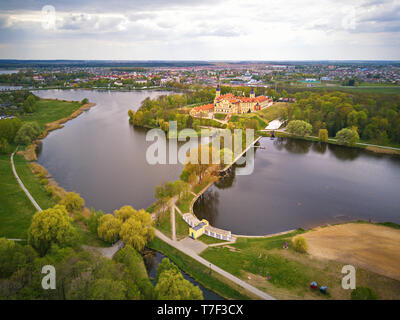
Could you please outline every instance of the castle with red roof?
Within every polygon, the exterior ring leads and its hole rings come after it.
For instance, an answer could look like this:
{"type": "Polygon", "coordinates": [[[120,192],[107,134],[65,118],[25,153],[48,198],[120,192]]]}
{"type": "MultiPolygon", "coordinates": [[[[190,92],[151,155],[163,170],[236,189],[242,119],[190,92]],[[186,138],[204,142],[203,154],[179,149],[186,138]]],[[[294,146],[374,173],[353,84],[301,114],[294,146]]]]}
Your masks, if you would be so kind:
{"type": "Polygon", "coordinates": [[[241,97],[235,96],[231,93],[221,95],[220,86],[218,85],[216,89],[216,97],[215,95],[214,103],[193,108],[190,113],[194,116],[201,114],[219,113],[234,114],[250,113],[256,111],[263,109],[271,105],[273,100],[265,96],[255,96],[254,88],[251,89],[250,97],[241,97]]]}

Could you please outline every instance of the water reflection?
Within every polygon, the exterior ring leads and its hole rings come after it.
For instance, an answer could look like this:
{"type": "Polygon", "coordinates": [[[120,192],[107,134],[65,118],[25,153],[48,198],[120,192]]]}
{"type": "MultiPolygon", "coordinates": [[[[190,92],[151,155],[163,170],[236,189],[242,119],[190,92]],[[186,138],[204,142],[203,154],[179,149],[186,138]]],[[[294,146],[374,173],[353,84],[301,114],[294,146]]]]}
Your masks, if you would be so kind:
{"type": "Polygon", "coordinates": [[[265,138],[260,140],[261,148],[256,148],[255,171],[249,176],[237,175],[235,166],[200,198],[195,204],[194,209],[196,216],[200,219],[205,218],[214,226],[232,231],[237,234],[262,235],[301,227],[306,228],[328,223],[337,223],[359,219],[382,221],[400,222],[400,197],[398,197],[398,185],[400,185],[400,157],[379,155],[363,150],[294,139],[281,138],[273,140],[265,138]]]}
{"type": "MultiPolygon", "coordinates": [[[[157,271],[158,266],[164,258],[168,258],[166,256],[156,251],[149,249],[145,249],[143,255],[144,260],[149,277],[154,285],[156,285],[156,281],[157,271]]],[[[203,293],[204,300],[224,300],[222,297],[211,291],[205,288],[195,280],[187,274],[185,272],[181,271],[184,278],[200,288],[203,293]]]]}

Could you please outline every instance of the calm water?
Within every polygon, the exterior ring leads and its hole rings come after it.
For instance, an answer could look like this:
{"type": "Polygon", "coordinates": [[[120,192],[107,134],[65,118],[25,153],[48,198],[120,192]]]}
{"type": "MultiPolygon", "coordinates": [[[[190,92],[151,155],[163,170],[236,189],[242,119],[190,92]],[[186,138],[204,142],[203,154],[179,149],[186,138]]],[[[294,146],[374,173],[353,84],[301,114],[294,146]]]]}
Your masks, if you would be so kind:
{"type": "MultiPolygon", "coordinates": [[[[156,251],[146,249],[144,259],[146,266],[147,271],[149,276],[152,281],[153,285],[156,285],[156,281],[157,271],[158,266],[161,262],[166,256],[156,251]]],[[[181,271],[184,278],[200,288],[203,293],[204,300],[223,300],[223,298],[211,291],[205,288],[192,278],[188,275],[185,272],[181,271]]]]}
{"type": "MultiPolygon", "coordinates": [[[[195,205],[195,213],[200,218],[206,218],[214,226],[227,229],[237,234],[261,235],[301,227],[312,227],[320,224],[362,219],[377,221],[390,221],[400,223],[400,158],[383,155],[378,155],[360,150],[290,139],[274,139],[264,138],[259,142],[264,149],[256,148],[254,173],[249,176],[235,176],[235,170],[206,192],[195,205]]],[[[53,131],[44,140],[38,162],[44,165],[61,186],[70,191],[76,191],[83,196],[88,206],[108,212],[127,204],[144,209],[153,203],[154,187],[162,182],[176,180],[182,171],[182,165],[148,165],[144,152],[151,143],[145,141],[145,131],[136,129],[128,124],[128,109],[137,109],[143,99],[167,93],[158,91],[115,92],[79,90],[47,90],[34,92],[41,97],[74,100],[81,100],[86,97],[97,105],[77,118],[66,123],[64,129],[53,131]]]]}
{"type": "Polygon", "coordinates": [[[235,176],[235,169],[217,184],[209,189],[196,203],[195,208],[196,217],[208,219],[213,226],[230,230],[237,234],[261,235],[283,231],[300,227],[311,227],[322,224],[342,222],[357,219],[363,219],[383,222],[388,221],[400,223],[400,158],[375,154],[361,150],[291,139],[276,139],[264,138],[259,142],[264,149],[256,148],[255,169],[251,176],[235,176]]]}
{"type": "Polygon", "coordinates": [[[95,102],[96,106],[74,119],[66,123],[63,129],[51,132],[43,141],[43,145],[37,161],[43,165],[61,186],[69,191],[76,191],[84,198],[88,207],[93,207],[97,210],[101,209],[106,212],[110,212],[124,205],[131,205],[136,208],[146,208],[154,202],[154,188],[163,181],[172,181],[178,178],[183,168],[182,164],[170,165],[148,165],[145,156],[145,151],[152,142],[146,142],[145,138],[146,130],[134,129],[128,122],[129,117],[127,113],[129,109],[137,110],[142,102],[146,97],[154,97],[167,93],[163,91],[146,91],[120,92],[77,90],[44,90],[33,92],[39,96],[45,98],[54,98],[70,100],[81,100],[86,97],[91,102],[95,102]]]}

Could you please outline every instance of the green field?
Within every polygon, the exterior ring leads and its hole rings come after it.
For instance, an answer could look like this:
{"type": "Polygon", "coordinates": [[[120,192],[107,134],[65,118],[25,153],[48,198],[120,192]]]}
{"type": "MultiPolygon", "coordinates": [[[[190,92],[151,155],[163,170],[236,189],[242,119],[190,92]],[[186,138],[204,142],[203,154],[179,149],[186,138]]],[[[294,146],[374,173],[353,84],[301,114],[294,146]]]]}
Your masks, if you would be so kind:
{"type": "MultiPolygon", "coordinates": [[[[190,210],[190,204],[194,196],[193,194],[189,193],[190,194],[186,197],[178,201],[176,204],[183,214],[188,213],[190,210]]],[[[199,191],[193,191],[196,193],[199,191]]]]}
{"type": "MultiPolygon", "coordinates": [[[[303,231],[299,231],[268,238],[238,238],[236,243],[227,246],[210,247],[201,253],[201,256],[225,270],[279,299],[349,299],[351,291],[342,289],[341,284],[342,275],[341,270],[343,264],[334,261],[310,258],[308,254],[297,253],[294,249],[292,243],[292,238],[303,231]],[[309,284],[314,280],[320,285],[326,285],[328,289],[328,295],[310,289],[309,284]],[[288,249],[283,248],[284,241],[288,243],[288,249]]],[[[370,287],[374,289],[382,299],[389,299],[398,298],[400,282],[357,267],[357,285],[370,287]]]]}
{"type": "Polygon", "coordinates": [[[187,223],[185,222],[180,214],[176,209],[175,211],[175,220],[176,236],[177,240],[180,240],[187,237],[189,233],[189,227],[187,223]]]}
{"type": "Polygon", "coordinates": [[[75,111],[81,107],[81,104],[78,102],[64,101],[58,100],[42,99],[37,102],[37,111],[31,114],[26,114],[20,117],[22,121],[37,121],[42,129],[44,128],[45,124],[50,123],[57,120],[68,117],[75,111]]]}
{"type": "Polygon", "coordinates": [[[171,239],[172,234],[171,219],[171,213],[169,207],[165,212],[161,214],[156,223],[156,228],[169,238],[171,239]]]}
{"type": "Polygon", "coordinates": [[[30,224],[32,215],[35,213],[35,209],[20,187],[12,172],[10,160],[10,155],[0,155],[0,177],[1,175],[0,185],[0,237],[27,239],[27,235],[26,232],[30,224]]]}

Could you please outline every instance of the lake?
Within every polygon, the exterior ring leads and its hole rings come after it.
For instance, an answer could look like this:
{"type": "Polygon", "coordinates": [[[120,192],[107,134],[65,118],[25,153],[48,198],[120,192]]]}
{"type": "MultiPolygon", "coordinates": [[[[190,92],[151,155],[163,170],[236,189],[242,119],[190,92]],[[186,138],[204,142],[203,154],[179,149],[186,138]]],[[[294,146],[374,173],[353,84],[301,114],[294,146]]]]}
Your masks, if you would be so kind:
{"type": "Polygon", "coordinates": [[[152,142],[146,142],[146,130],[135,128],[128,122],[128,109],[137,110],[143,100],[147,97],[152,98],[169,93],[165,91],[143,91],[121,92],[81,90],[39,90],[32,93],[44,98],[54,98],[80,101],[86,97],[91,102],[96,102],[96,106],[85,112],[78,117],[66,123],[64,129],[52,131],[43,141],[42,147],[38,157],[38,162],[45,167],[58,183],[62,187],[69,191],[78,192],[85,200],[87,207],[110,212],[124,205],[132,205],[135,209],[146,208],[155,201],[154,194],[154,188],[162,182],[177,180],[183,168],[182,164],[170,165],[151,165],[146,162],[145,151],[152,142]]]}
{"type": "Polygon", "coordinates": [[[200,219],[206,218],[213,226],[229,230],[235,234],[262,235],[284,231],[301,227],[307,228],[329,223],[337,223],[360,219],[384,222],[388,221],[400,223],[400,157],[380,155],[362,150],[301,140],[282,138],[261,138],[260,143],[261,148],[255,148],[255,169],[252,175],[244,176],[235,175],[236,167],[225,177],[205,192],[194,205],[195,215],[200,219]]]}
{"type": "MultiPolygon", "coordinates": [[[[237,176],[235,166],[229,174],[208,190],[195,204],[195,212],[198,217],[207,219],[213,226],[230,230],[236,234],[261,235],[295,229],[299,227],[306,228],[328,223],[337,223],[359,219],[400,223],[400,157],[376,154],[362,150],[293,139],[278,139],[262,138],[255,154],[255,170],[251,176],[237,176]]],[[[182,164],[170,165],[151,165],[146,162],[145,151],[151,143],[145,141],[146,130],[133,128],[128,122],[127,110],[136,110],[147,96],[154,97],[167,93],[163,91],[143,91],[119,92],[80,90],[41,90],[34,93],[42,97],[75,100],[88,99],[97,105],[66,124],[63,129],[51,132],[43,141],[42,149],[38,157],[38,162],[43,165],[62,187],[69,191],[77,191],[85,200],[87,206],[109,212],[124,205],[131,205],[136,208],[146,208],[154,202],[154,188],[162,182],[178,179],[183,168],[182,164]]]]}

